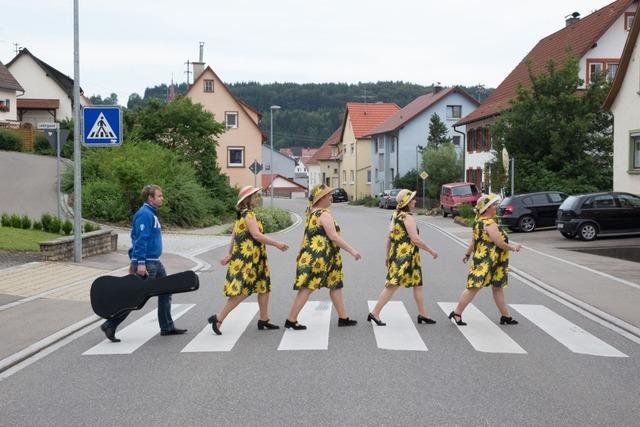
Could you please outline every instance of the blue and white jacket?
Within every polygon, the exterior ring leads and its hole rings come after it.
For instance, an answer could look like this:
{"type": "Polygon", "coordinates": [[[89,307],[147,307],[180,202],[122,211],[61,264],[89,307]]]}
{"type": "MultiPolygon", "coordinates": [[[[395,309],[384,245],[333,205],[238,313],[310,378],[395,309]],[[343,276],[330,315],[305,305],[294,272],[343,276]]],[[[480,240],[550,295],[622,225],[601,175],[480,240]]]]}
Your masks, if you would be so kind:
{"type": "Polygon", "coordinates": [[[144,264],[148,261],[158,261],[162,253],[162,247],[161,226],[157,216],[157,212],[156,208],[145,202],[142,207],[134,214],[131,235],[132,246],[129,251],[129,257],[132,263],[144,264]]]}

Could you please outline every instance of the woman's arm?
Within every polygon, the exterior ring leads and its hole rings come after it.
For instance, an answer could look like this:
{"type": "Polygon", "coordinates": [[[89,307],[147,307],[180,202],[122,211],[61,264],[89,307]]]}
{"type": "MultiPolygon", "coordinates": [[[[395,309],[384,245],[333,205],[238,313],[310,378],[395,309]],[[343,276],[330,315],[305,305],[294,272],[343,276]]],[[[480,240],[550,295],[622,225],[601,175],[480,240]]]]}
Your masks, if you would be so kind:
{"type": "Polygon", "coordinates": [[[522,245],[520,244],[512,244],[506,243],[499,232],[497,224],[494,223],[487,226],[486,229],[488,235],[492,242],[498,247],[504,250],[519,252],[522,245]]]}
{"type": "Polygon", "coordinates": [[[323,227],[328,238],[339,247],[343,249],[349,253],[357,260],[361,259],[361,255],[339,235],[337,231],[332,217],[329,213],[325,211],[321,214],[319,219],[320,223],[323,227]]]}
{"type": "Polygon", "coordinates": [[[221,265],[223,265],[223,266],[228,264],[231,258],[232,251],[235,237],[235,230],[233,230],[230,239],[229,247],[229,251],[227,255],[220,260],[221,265]]]}
{"type": "Polygon", "coordinates": [[[385,266],[389,267],[388,266],[388,264],[389,252],[391,244],[391,239],[390,235],[394,227],[394,224],[392,220],[387,235],[386,241],[385,258],[385,266]]]}
{"type": "Polygon", "coordinates": [[[288,249],[288,245],[285,243],[271,238],[260,232],[257,220],[254,215],[249,215],[245,217],[245,221],[247,225],[248,230],[254,240],[264,244],[269,245],[276,247],[282,251],[286,251],[288,249]]]}
{"type": "Polygon", "coordinates": [[[463,263],[466,263],[474,252],[475,244],[473,237],[472,237],[464,257],[462,258],[463,263]]]}
{"type": "Polygon", "coordinates": [[[429,253],[435,260],[438,256],[438,253],[427,245],[420,237],[417,231],[417,227],[414,218],[410,215],[406,215],[404,219],[404,223],[409,237],[414,245],[423,250],[429,253]]]}

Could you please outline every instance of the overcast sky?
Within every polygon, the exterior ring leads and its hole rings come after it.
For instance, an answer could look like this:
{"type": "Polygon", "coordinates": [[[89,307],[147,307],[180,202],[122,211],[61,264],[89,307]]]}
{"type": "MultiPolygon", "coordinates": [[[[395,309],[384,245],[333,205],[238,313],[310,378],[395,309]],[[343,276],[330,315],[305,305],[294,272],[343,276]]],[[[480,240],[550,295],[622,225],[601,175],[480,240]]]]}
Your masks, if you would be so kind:
{"type": "MultiPolygon", "coordinates": [[[[427,85],[432,83],[497,86],[540,38],[563,28],[565,16],[577,10],[584,16],[611,3],[607,0],[539,0],[532,2],[517,0],[318,0],[232,0],[223,2],[218,0],[80,0],[80,82],[87,95],[117,93],[122,105],[134,91],[143,94],[145,87],[175,80],[180,83],[186,79],[184,62],[198,59],[198,41],[205,42],[204,59],[226,83],[242,81],[275,82],[363,82],[383,80],[401,80],[427,85]]],[[[73,76],[73,0],[8,0],[3,2],[0,24],[0,60],[6,64],[14,57],[14,43],[27,48],[35,55],[66,74],[73,76]]]]}

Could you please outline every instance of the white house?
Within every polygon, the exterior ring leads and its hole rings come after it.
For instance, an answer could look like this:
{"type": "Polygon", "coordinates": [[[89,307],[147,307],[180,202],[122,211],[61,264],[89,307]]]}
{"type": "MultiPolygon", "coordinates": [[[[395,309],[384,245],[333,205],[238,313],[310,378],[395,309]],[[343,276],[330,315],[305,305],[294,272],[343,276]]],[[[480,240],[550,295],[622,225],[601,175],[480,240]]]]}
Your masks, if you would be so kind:
{"type": "Polygon", "coordinates": [[[609,94],[604,103],[604,107],[612,112],[614,120],[613,190],[640,194],[640,7],[632,18],[633,24],[628,38],[609,94]]]}
{"type": "MultiPolygon", "coordinates": [[[[24,48],[7,64],[7,68],[24,89],[24,94],[17,98],[17,119],[22,122],[27,122],[36,125],[41,122],[50,122],[73,118],[73,79],[64,74],[33,55],[28,49],[24,48]]],[[[83,96],[81,90],[81,105],[89,105],[89,101],[83,96]]]]}
{"type": "Polygon", "coordinates": [[[24,93],[24,89],[4,65],[0,61],[0,122],[7,121],[17,121],[16,92],[20,91],[24,93]]]}
{"type": "Polygon", "coordinates": [[[460,153],[462,152],[462,138],[464,134],[464,130],[456,132],[452,127],[463,115],[471,113],[480,103],[459,86],[448,88],[435,87],[433,92],[418,97],[369,132],[372,137],[372,155],[373,181],[371,187],[371,195],[376,195],[387,189],[392,188],[394,177],[402,176],[411,170],[420,168],[420,150],[426,146],[429,132],[429,125],[432,115],[436,114],[447,127],[448,135],[460,153]]]}
{"type": "MultiPolygon", "coordinates": [[[[466,179],[480,186],[484,178],[484,164],[493,159],[491,127],[495,123],[502,112],[510,108],[510,103],[517,95],[517,89],[519,85],[530,87],[529,73],[538,74],[545,72],[547,61],[552,60],[559,65],[563,64],[568,52],[578,59],[580,65],[579,76],[587,86],[595,74],[605,74],[611,79],[616,73],[638,0],[618,0],[582,18],[579,13],[574,13],[565,22],[565,27],[541,39],[486,100],[481,103],[479,107],[456,123],[456,127],[466,126],[466,152],[465,161],[466,179]]],[[[501,40],[496,40],[495,49],[499,49],[501,40]]],[[[515,168],[519,167],[516,160],[515,168]]]]}

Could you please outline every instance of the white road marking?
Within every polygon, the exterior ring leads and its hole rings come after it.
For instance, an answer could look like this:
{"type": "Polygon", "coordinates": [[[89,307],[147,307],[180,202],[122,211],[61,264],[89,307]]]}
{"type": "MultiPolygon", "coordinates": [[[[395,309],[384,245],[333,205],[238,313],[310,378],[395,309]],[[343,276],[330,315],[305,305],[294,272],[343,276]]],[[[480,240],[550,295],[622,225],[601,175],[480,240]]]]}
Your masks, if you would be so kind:
{"type": "Polygon", "coordinates": [[[608,357],[628,357],[628,356],[596,337],[544,306],[540,305],[514,304],[510,304],[511,307],[574,353],[608,357]]]}
{"type": "MultiPolygon", "coordinates": [[[[376,340],[378,348],[392,350],[427,351],[427,348],[403,303],[399,301],[389,301],[382,310],[379,318],[386,323],[386,326],[378,326],[371,322],[376,340]]],[[[373,309],[377,301],[368,301],[369,311],[373,309]]]]}
{"type": "Polygon", "coordinates": [[[331,320],[332,304],[328,301],[308,301],[301,311],[298,317],[298,322],[303,325],[307,326],[307,330],[300,330],[286,329],[282,339],[277,350],[328,350],[329,329],[331,320]]]}
{"type": "MultiPolygon", "coordinates": [[[[156,335],[159,334],[159,329],[157,317],[157,310],[154,310],[147,314],[120,331],[116,332],[116,337],[123,341],[114,343],[106,339],[97,345],[83,353],[83,355],[129,354],[132,353],[156,335]]],[[[171,308],[172,319],[176,320],[196,305],[194,304],[173,304],[171,308]]]]}
{"type": "MultiPolygon", "coordinates": [[[[463,320],[468,324],[465,326],[458,326],[459,330],[476,350],[481,352],[496,353],[505,353],[524,354],[528,353],[513,340],[495,323],[486,316],[472,304],[469,304],[462,314],[463,320]]],[[[438,304],[447,315],[455,309],[456,303],[440,302],[438,304]]]]}
{"type": "Polygon", "coordinates": [[[216,335],[209,324],[190,342],[187,345],[181,352],[227,352],[232,350],[235,344],[243,333],[258,311],[258,304],[255,302],[240,303],[225,319],[220,329],[223,335],[216,335]]]}

